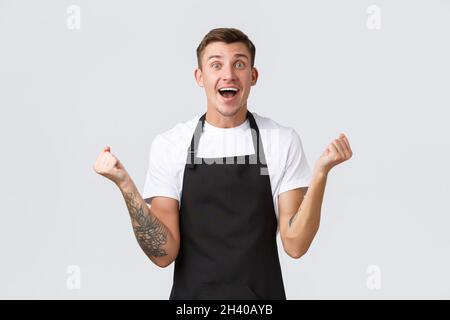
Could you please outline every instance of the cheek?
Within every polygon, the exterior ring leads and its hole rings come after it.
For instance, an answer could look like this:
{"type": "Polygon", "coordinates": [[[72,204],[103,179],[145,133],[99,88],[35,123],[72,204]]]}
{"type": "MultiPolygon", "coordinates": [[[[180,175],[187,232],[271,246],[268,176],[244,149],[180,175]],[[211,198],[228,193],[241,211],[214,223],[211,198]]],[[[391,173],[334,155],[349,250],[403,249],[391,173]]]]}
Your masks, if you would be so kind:
{"type": "Polygon", "coordinates": [[[252,74],[247,72],[244,74],[242,74],[241,78],[240,78],[243,84],[250,86],[252,81],[252,74]]]}
{"type": "Polygon", "coordinates": [[[204,84],[208,92],[209,91],[213,91],[215,90],[215,86],[216,80],[214,78],[210,77],[206,77],[205,79],[204,77],[204,84]]]}
{"type": "Polygon", "coordinates": [[[211,93],[212,94],[214,94],[216,90],[214,84],[209,84],[208,89],[207,91],[211,93]]]}
{"type": "Polygon", "coordinates": [[[205,87],[207,95],[211,96],[215,95],[216,92],[215,85],[214,83],[205,83],[205,87]]]}

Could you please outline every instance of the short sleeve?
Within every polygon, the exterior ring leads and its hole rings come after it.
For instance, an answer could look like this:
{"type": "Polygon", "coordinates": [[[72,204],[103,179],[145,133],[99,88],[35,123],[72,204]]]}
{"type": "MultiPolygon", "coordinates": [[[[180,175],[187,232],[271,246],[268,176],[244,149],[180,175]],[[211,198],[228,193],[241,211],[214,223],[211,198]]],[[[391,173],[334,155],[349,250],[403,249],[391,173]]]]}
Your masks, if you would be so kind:
{"type": "Polygon", "coordinates": [[[159,196],[169,197],[179,201],[176,172],[170,157],[168,142],[163,139],[161,135],[157,135],[153,141],[150,148],[148,165],[142,196],[146,203],[151,204],[152,197],[159,196]]]}
{"type": "Polygon", "coordinates": [[[306,156],[304,152],[302,143],[300,137],[296,131],[293,128],[291,131],[291,139],[290,144],[288,150],[287,158],[280,185],[279,194],[294,189],[304,187],[309,187],[311,181],[312,175],[306,156]]]}

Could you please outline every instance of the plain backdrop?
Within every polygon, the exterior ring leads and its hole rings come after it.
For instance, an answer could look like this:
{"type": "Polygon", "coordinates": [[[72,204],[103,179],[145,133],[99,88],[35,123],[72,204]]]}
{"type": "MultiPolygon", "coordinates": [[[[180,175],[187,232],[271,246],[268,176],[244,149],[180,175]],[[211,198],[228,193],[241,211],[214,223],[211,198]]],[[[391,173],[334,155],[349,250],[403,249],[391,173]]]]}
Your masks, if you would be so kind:
{"type": "Polygon", "coordinates": [[[154,1],[58,0],[26,1],[0,0],[0,138],[1,144],[0,297],[6,299],[91,299],[104,298],[168,299],[172,283],[173,264],[164,270],[153,264],[140,249],[134,237],[126,205],[118,188],[111,182],[93,171],[92,166],[101,149],[107,145],[123,163],[142,192],[150,145],[155,135],[206,111],[205,93],[195,82],[193,74],[196,63],[195,49],[205,34],[215,27],[235,27],[245,32],[256,45],[256,65],[261,75],[249,98],[248,109],[295,129],[300,135],[308,161],[311,167],[327,145],[342,132],[346,133],[354,153],[350,160],[335,167],[329,174],[324,199],[320,229],[308,253],[297,261],[286,255],[278,242],[287,299],[343,299],[450,298],[449,171],[450,149],[448,128],[450,100],[450,0],[339,1],[225,1],[198,0],[154,1]],[[73,29],[73,8],[79,10],[80,28],[73,29]]]}

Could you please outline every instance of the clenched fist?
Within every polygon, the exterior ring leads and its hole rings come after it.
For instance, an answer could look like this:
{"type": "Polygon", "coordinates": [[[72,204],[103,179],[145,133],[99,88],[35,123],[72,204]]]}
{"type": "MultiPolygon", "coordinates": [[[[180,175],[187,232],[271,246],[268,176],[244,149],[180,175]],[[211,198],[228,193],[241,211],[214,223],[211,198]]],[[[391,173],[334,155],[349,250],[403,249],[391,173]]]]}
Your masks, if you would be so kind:
{"type": "Polygon", "coordinates": [[[314,169],[324,172],[328,173],[331,169],[331,168],[340,163],[350,159],[353,153],[350,147],[349,141],[345,135],[341,133],[338,139],[335,139],[330,143],[317,161],[314,169]]]}
{"type": "Polygon", "coordinates": [[[129,177],[127,172],[117,157],[113,155],[110,151],[110,146],[106,146],[97,158],[93,167],[94,171],[99,174],[109,179],[118,185],[124,182],[126,182],[129,177]]]}

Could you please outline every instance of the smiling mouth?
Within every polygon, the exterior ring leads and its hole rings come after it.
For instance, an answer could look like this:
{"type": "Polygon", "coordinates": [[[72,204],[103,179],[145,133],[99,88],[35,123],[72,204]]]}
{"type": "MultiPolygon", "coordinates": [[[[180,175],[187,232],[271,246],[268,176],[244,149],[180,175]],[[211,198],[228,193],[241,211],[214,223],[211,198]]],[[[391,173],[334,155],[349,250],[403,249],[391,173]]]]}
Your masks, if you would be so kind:
{"type": "Polygon", "coordinates": [[[237,92],[240,90],[237,88],[223,88],[218,90],[221,96],[227,99],[230,99],[237,95],[237,92]]]}

